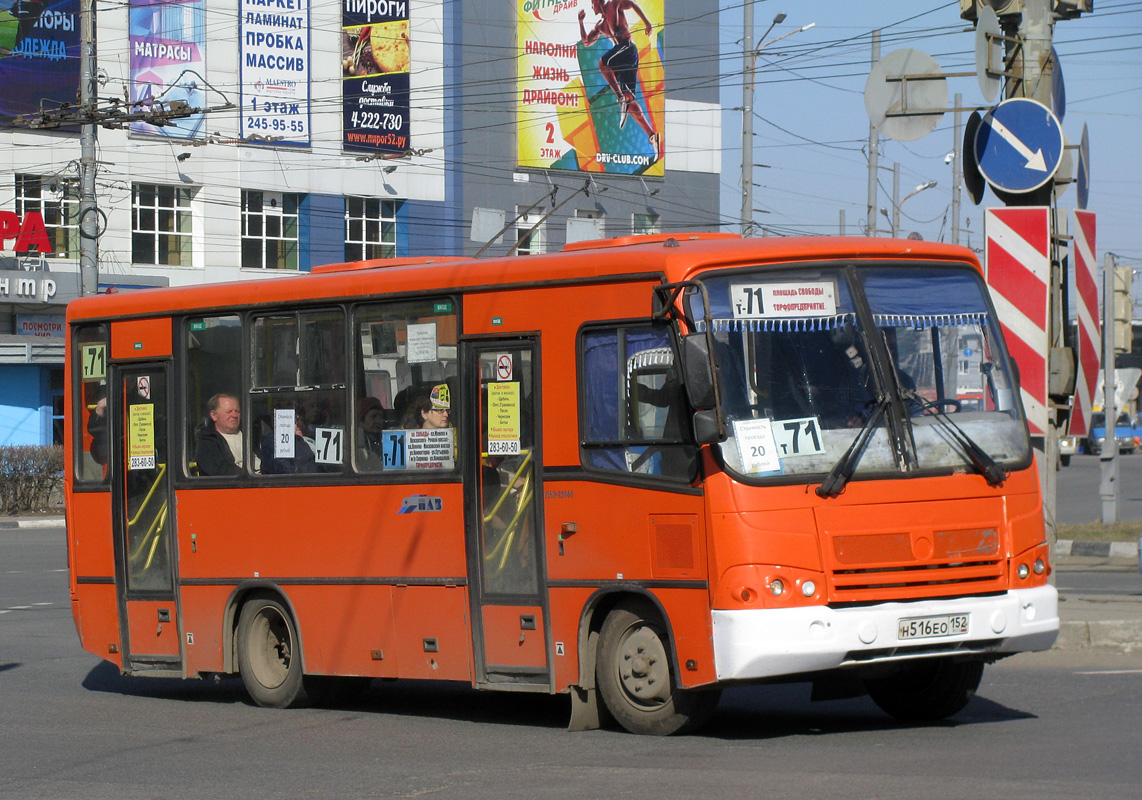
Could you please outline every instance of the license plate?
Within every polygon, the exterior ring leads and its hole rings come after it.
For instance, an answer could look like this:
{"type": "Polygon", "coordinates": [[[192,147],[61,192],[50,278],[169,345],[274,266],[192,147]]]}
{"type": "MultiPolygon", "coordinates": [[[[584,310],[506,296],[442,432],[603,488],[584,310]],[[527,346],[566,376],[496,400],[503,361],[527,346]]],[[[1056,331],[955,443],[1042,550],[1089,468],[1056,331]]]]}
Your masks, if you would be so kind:
{"type": "Polygon", "coordinates": [[[898,640],[925,638],[943,637],[967,634],[970,614],[933,616],[914,618],[904,618],[898,620],[898,640]]]}

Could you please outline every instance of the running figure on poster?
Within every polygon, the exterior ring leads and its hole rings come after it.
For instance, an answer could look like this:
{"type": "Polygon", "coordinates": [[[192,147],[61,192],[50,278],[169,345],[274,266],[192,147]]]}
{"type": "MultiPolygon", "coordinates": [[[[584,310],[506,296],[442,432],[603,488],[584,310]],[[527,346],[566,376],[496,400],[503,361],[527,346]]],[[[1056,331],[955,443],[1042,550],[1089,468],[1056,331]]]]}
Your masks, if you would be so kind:
{"type": "Polygon", "coordinates": [[[593,12],[601,18],[588,33],[584,26],[586,12],[581,10],[578,16],[583,44],[589,46],[595,43],[601,35],[613,41],[614,46],[600,58],[599,69],[617,98],[620,109],[619,128],[623,127],[630,114],[647,135],[649,142],[660,157],[660,135],[654,128],[649,117],[636,99],[636,87],[639,58],[638,50],[631,38],[631,33],[626,17],[626,10],[632,11],[644,22],[646,36],[650,36],[652,32],[651,23],[640,7],[632,0],[591,0],[593,12]]]}

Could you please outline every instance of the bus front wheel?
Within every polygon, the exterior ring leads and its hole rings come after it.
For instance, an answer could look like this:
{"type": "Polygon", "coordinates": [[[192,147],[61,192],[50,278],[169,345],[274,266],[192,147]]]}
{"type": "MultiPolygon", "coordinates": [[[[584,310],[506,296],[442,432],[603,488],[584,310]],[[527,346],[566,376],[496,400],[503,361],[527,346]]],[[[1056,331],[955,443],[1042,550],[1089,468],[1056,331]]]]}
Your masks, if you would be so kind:
{"type": "Polygon", "coordinates": [[[296,707],[309,703],[304,686],[301,653],[295,624],[289,611],[277,600],[270,597],[258,596],[244,603],[240,616],[237,633],[237,652],[239,671],[248,693],[258,706],[280,708],[296,707]]]}
{"type": "Polygon", "coordinates": [[[668,638],[653,609],[647,603],[627,603],[617,607],[608,614],[602,627],[596,673],[597,686],[607,708],[619,724],[629,732],[650,735],[667,735],[693,730],[709,719],[716,707],[720,694],[719,690],[684,690],[677,687],[672,674],[668,638]]]}
{"type": "Polygon", "coordinates": [[[964,708],[975,694],[981,680],[984,666],[981,661],[956,661],[949,658],[937,658],[918,661],[888,675],[865,680],[865,686],[872,700],[884,711],[898,720],[909,722],[929,722],[944,719],[955,714],[964,708]]]}

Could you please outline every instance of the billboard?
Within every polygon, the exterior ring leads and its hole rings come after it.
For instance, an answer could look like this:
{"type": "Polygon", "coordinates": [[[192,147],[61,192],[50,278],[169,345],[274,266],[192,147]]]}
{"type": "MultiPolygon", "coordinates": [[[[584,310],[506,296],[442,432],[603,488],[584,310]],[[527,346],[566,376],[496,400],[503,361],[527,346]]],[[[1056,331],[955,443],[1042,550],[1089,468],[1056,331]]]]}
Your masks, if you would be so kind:
{"type": "Polygon", "coordinates": [[[342,0],[342,51],[343,145],[344,150],[374,153],[402,153],[409,149],[410,125],[409,119],[410,53],[408,0],[342,0]]]}
{"type": "Polygon", "coordinates": [[[577,3],[560,0],[517,0],[518,71],[517,76],[517,162],[523,167],[653,176],[664,175],[664,0],[581,0],[577,3]]]}
{"type": "Polygon", "coordinates": [[[59,108],[63,103],[75,103],[79,85],[79,0],[0,0],[0,126],[10,127],[14,116],[59,108]]]}
{"type": "Polygon", "coordinates": [[[239,56],[240,60],[241,108],[240,135],[243,139],[255,135],[279,139],[278,144],[310,145],[310,16],[308,3],[300,2],[267,6],[265,0],[240,0],[239,56]]]}
{"type": "MultiPolygon", "coordinates": [[[[130,51],[130,99],[133,109],[146,109],[148,103],[160,99],[165,102],[183,99],[192,107],[202,108],[206,106],[205,77],[205,0],[131,0],[129,37],[130,51]]],[[[130,123],[130,132],[162,135],[174,138],[194,138],[202,135],[204,115],[199,113],[161,127],[138,121],[130,123]]]]}

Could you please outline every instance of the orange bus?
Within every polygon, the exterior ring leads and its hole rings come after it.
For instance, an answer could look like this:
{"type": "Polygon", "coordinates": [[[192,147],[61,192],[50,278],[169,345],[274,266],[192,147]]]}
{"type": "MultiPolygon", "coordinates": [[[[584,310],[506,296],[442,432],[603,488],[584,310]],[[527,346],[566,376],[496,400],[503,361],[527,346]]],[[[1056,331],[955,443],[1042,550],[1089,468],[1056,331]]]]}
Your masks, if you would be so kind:
{"type": "Polygon", "coordinates": [[[283,707],[315,702],[373,678],[462,680],[479,689],[570,694],[573,730],[614,722],[635,733],[666,734],[694,728],[710,715],[724,685],[811,680],[816,698],[868,695],[887,713],[907,720],[934,720],[959,712],[977,689],[984,665],[1016,652],[1050,648],[1059,631],[1038,480],[1014,371],[976,260],[967,249],[923,242],[851,238],[747,239],[721,234],[676,234],[579,243],[547,255],[499,259],[424,258],[331,265],[285,279],[85,297],[68,305],[66,502],[72,608],[82,645],[128,675],[184,677],[238,673],[256,704],[283,707]],[[959,342],[978,342],[981,402],[961,404],[959,342]]]}

